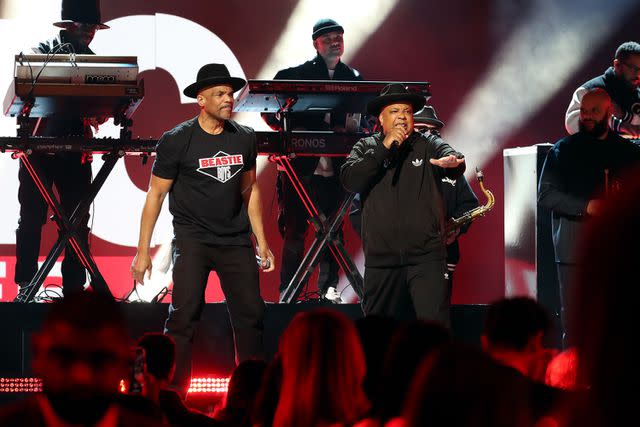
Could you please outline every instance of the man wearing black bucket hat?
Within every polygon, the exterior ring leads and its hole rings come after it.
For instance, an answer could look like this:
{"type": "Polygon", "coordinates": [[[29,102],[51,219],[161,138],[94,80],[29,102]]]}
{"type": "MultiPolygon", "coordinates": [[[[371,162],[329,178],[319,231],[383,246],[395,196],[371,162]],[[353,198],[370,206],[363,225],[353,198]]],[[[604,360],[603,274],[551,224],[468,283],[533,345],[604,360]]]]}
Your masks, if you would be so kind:
{"type": "MultiPolygon", "coordinates": [[[[306,80],[327,80],[358,81],[363,80],[359,72],[343,63],[341,59],[344,52],[343,27],[331,19],[320,19],[313,27],[312,38],[317,54],[315,58],[298,66],[280,70],[273,79],[306,80]]],[[[278,222],[279,230],[284,240],[282,259],[280,288],[281,292],[286,288],[298,268],[303,257],[308,214],[284,172],[279,170],[276,186],[279,208],[278,222]]],[[[335,213],[344,194],[337,175],[345,159],[338,157],[302,157],[291,160],[291,164],[314,201],[327,218],[335,213]]],[[[359,127],[360,117],[348,117],[349,126],[347,126],[347,113],[336,109],[329,114],[321,113],[306,113],[292,114],[291,118],[292,128],[308,130],[344,130],[352,124],[359,127]]],[[[337,303],[342,301],[336,289],[338,282],[338,265],[327,249],[321,257],[319,265],[318,288],[321,298],[337,303]]],[[[280,122],[272,115],[262,115],[273,129],[280,129],[280,122]]]]}
{"type": "Polygon", "coordinates": [[[152,233],[164,199],[168,193],[175,235],[173,253],[173,292],[165,332],[173,337],[176,343],[176,368],[174,383],[180,390],[186,391],[190,379],[191,344],[204,304],[205,289],[210,271],[216,270],[227,303],[235,338],[236,362],[262,355],[264,304],[260,295],[258,269],[250,235],[254,235],[258,248],[260,267],[266,272],[274,270],[274,258],[264,235],[259,188],[256,183],[256,137],[253,130],[230,120],[234,102],[233,94],[246,84],[246,80],[230,76],[226,66],[221,64],[207,64],[199,70],[196,82],[184,89],[184,95],[197,99],[200,112],[198,116],[178,125],[164,134],[158,142],[149,189],[142,215],[138,251],[131,268],[134,280],[142,283],[147,271],[151,274],[150,242],[152,233]]]}
{"type": "MultiPolygon", "coordinates": [[[[22,302],[27,293],[29,284],[36,272],[41,238],[42,227],[46,221],[47,207],[41,195],[26,169],[21,162],[19,172],[19,189],[20,215],[18,228],[16,232],[16,258],[15,281],[19,288],[15,301],[22,302]]],[[[110,28],[101,22],[99,1],[87,0],[63,0],[62,5],[61,20],[53,25],[62,28],[56,38],[40,43],[33,51],[40,54],[67,54],[73,52],[80,54],[93,54],[89,47],[97,30],[110,28]]],[[[30,154],[30,161],[36,164],[46,182],[50,185],[55,185],[60,197],[63,209],[70,215],[88,190],[91,180],[91,164],[82,153],[69,153],[52,154],[30,154]]],[[[69,119],[51,118],[33,119],[29,121],[29,131],[32,135],[43,136],[84,136],[88,138],[92,136],[91,126],[96,128],[105,119],[83,117],[69,119]]],[[[85,269],[71,248],[67,246],[62,264],[62,281],[64,294],[83,290],[86,279],[85,269]]],[[[87,215],[83,220],[83,226],[79,235],[86,243],[89,231],[87,215]]]]}
{"type": "MultiPolygon", "coordinates": [[[[440,180],[440,188],[444,204],[446,218],[457,218],[478,206],[478,201],[477,197],[470,186],[464,175],[460,175],[455,180],[446,176],[442,176],[440,180]]],[[[460,259],[460,252],[458,238],[460,235],[466,233],[472,223],[468,223],[460,227],[455,229],[451,234],[446,236],[446,260],[448,280],[448,297],[450,302],[453,283],[453,278],[456,267],[460,259]]],[[[440,137],[439,130],[445,125],[438,117],[433,106],[425,106],[423,109],[414,115],[414,126],[416,130],[428,137],[431,136],[440,137]]]]}
{"type": "Polygon", "coordinates": [[[414,131],[413,113],[425,107],[424,96],[409,92],[402,84],[388,84],[379,96],[368,104],[368,112],[379,119],[382,131],[357,142],[341,170],[341,180],[347,190],[360,193],[362,204],[362,235],[365,258],[365,267],[363,309],[366,315],[376,314],[400,318],[414,317],[436,320],[448,325],[449,321],[445,258],[445,245],[443,233],[444,211],[437,183],[443,175],[454,179],[465,171],[464,157],[437,137],[424,135],[414,131]]]}

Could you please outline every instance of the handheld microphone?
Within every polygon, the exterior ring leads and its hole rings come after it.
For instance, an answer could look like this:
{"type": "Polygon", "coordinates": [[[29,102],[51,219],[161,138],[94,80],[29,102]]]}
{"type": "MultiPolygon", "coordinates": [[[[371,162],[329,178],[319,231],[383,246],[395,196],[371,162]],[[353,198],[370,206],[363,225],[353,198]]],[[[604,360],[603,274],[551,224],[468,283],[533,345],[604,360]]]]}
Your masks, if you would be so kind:
{"type": "Polygon", "coordinates": [[[262,264],[262,260],[260,256],[256,254],[256,260],[259,268],[263,269],[267,269],[270,268],[270,259],[268,258],[267,257],[265,265],[263,268],[262,264]]]}

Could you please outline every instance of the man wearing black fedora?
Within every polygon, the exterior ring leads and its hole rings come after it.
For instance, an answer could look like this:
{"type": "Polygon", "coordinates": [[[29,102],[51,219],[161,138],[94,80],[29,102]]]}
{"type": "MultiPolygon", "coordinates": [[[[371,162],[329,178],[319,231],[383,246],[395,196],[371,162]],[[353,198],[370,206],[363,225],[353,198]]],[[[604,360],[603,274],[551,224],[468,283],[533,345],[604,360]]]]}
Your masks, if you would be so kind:
{"type": "MultiPolygon", "coordinates": [[[[41,238],[42,227],[46,221],[47,206],[31,177],[21,161],[19,171],[19,190],[20,214],[19,223],[16,233],[16,258],[15,281],[19,288],[17,298],[13,301],[23,302],[28,290],[29,284],[36,272],[41,238]]],[[[63,0],[61,16],[62,20],[53,24],[61,29],[57,37],[41,43],[33,49],[34,53],[45,54],[67,54],[73,52],[80,54],[93,54],[89,46],[97,30],[109,28],[100,19],[99,2],[90,0],[63,0]]],[[[51,154],[30,154],[30,161],[37,166],[45,182],[56,187],[60,197],[62,207],[69,215],[88,191],[91,180],[91,163],[81,153],[70,153],[51,154]]],[[[92,126],[96,128],[103,119],[83,117],[69,119],[51,118],[33,119],[29,121],[29,132],[35,136],[84,136],[88,138],[92,136],[92,126]]],[[[86,279],[86,272],[73,250],[67,246],[62,264],[62,282],[64,294],[83,290],[86,279]]],[[[89,231],[88,224],[89,214],[83,220],[80,236],[86,243],[89,231]]]]}
{"type": "MultiPolygon", "coordinates": [[[[479,206],[477,197],[471,188],[465,176],[462,174],[455,179],[450,178],[446,176],[442,176],[440,180],[440,189],[445,209],[445,216],[447,219],[452,218],[459,218],[465,213],[479,206]]],[[[453,277],[457,264],[460,259],[460,252],[458,239],[460,235],[466,233],[471,225],[471,223],[467,223],[461,227],[455,229],[451,234],[446,236],[446,257],[448,292],[449,301],[451,300],[451,296],[453,284],[453,277]]],[[[425,106],[423,109],[414,115],[414,126],[417,131],[424,134],[428,138],[440,138],[440,129],[445,125],[438,117],[433,106],[425,106]]]]}
{"type": "Polygon", "coordinates": [[[363,309],[366,315],[378,314],[402,319],[415,317],[439,321],[449,325],[449,302],[447,296],[444,231],[444,210],[438,187],[440,178],[444,175],[454,179],[465,171],[464,157],[439,138],[429,137],[414,131],[413,113],[425,107],[425,98],[421,95],[409,92],[402,84],[395,83],[386,86],[378,97],[368,103],[368,113],[378,118],[383,131],[357,141],[341,171],[341,180],[347,190],[360,193],[362,205],[362,234],[365,262],[363,309]]]}
{"type": "Polygon", "coordinates": [[[109,29],[109,26],[103,23],[101,19],[100,6],[100,0],[63,0],[61,10],[61,20],[52,24],[60,29],[59,34],[56,38],[41,43],[34,49],[34,53],[62,53],[95,54],[89,47],[93,39],[97,30],[109,29]]]}
{"type": "Polygon", "coordinates": [[[207,64],[198,71],[196,82],[184,89],[184,95],[196,99],[200,110],[199,115],[165,132],[158,142],[150,184],[142,214],[138,250],[131,267],[133,279],[142,283],[147,272],[151,273],[150,242],[154,226],[167,193],[174,227],[173,256],[173,293],[164,332],[173,337],[176,343],[176,368],[174,383],[179,390],[186,391],[190,380],[191,343],[204,306],[204,296],[209,273],[213,270],[217,273],[226,301],[235,337],[236,361],[262,356],[264,303],[260,295],[258,267],[251,237],[254,236],[261,269],[266,272],[274,271],[274,258],[264,235],[259,188],[256,182],[256,137],[253,130],[230,120],[234,102],[233,94],[246,84],[246,80],[230,76],[226,66],[221,64],[207,64]]]}
{"type": "MultiPolygon", "coordinates": [[[[298,66],[280,70],[273,79],[306,80],[333,80],[359,81],[363,79],[359,72],[343,63],[341,59],[344,52],[343,27],[331,19],[321,19],[314,25],[312,35],[313,45],[316,50],[316,57],[298,66]]],[[[284,171],[279,171],[276,186],[279,208],[278,222],[279,230],[284,240],[280,278],[280,292],[285,290],[302,261],[308,214],[284,171]]],[[[344,162],[344,157],[302,157],[291,160],[293,168],[319,209],[328,219],[335,213],[344,194],[338,178],[340,168],[344,162]]],[[[291,115],[292,129],[317,130],[345,129],[347,120],[347,112],[335,110],[330,114],[320,113],[300,113],[291,115]]],[[[321,257],[319,265],[318,288],[321,298],[334,302],[342,302],[336,288],[338,283],[338,267],[329,250],[325,250],[321,257]]],[[[272,128],[279,129],[282,124],[272,115],[262,115],[272,128]]],[[[349,123],[359,124],[359,118],[349,117],[349,123]]],[[[343,236],[340,228],[339,235],[343,236]]]]}

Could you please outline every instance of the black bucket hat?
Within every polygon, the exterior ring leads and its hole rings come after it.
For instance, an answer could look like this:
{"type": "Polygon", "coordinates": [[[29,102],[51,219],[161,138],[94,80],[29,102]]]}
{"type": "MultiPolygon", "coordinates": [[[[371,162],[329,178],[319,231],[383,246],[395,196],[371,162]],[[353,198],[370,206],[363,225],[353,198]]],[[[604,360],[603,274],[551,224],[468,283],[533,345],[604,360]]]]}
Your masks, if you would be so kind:
{"type": "Polygon", "coordinates": [[[227,68],[224,64],[211,63],[201,67],[197,74],[197,81],[185,88],[183,92],[186,97],[196,98],[199,91],[205,88],[218,85],[227,84],[232,86],[234,92],[235,92],[243,88],[247,83],[244,79],[236,77],[231,77],[227,68]]]}
{"type": "Polygon", "coordinates": [[[409,91],[403,84],[397,83],[393,83],[384,87],[379,96],[375,98],[367,104],[368,113],[377,117],[386,105],[398,103],[408,103],[412,105],[414,112],[422,109],[426,102],[424,96],[409,91]]]}
{"type": "Polygon", "coordinates": [[[441,129],[445,124],[437,116],[434,107],[430,106],[426,106],[421,110],[414,114],[414,126],[418,127],[418,126],[422,125],[430,128],[441,129]]]}
{"type": "Polygon", "coordinates": [[[109,26],[101,22],[100,4],[100,0],[62,0],[61,15],[61,21],[56,22],[52,25],[65,29],[77,23],[84,24],[89,24],[96,25],[98,29],[108,29],[109,26]]]}
{"type": "Polygon", "coordinates": [[[336,31],[337,32],[344,33],[344,30],[342,26],[338,24],[335,20],[325,18],[317,21],[313,28],[312,39],[314,40],[322,35],[327,33],[336,31]]]}

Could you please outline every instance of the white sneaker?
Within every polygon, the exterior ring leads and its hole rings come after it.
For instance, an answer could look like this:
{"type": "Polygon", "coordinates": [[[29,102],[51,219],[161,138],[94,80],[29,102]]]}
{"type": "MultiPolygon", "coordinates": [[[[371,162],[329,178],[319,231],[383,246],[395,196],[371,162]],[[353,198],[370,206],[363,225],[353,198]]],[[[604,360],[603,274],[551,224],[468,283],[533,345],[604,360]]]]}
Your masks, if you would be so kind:
{"type": "Polygon", "coordinates": [[[328,287],[327,291],[323,297],[324,299],[336,304],[341,304],[345,302],[340,298],[342,297],[335,287],[328,287]]]}

